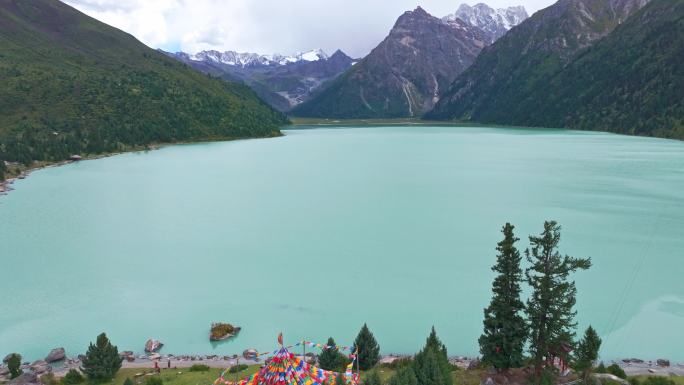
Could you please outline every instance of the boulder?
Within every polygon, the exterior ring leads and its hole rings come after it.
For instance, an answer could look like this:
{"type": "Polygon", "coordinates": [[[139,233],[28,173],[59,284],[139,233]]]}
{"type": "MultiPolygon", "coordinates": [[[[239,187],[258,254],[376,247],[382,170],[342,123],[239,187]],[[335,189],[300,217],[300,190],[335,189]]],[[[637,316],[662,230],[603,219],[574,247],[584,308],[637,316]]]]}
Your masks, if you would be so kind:
{"type": "Polygon", "coordinates": [[[145,352],[149,352],[150,353],[159,351],[163,346],[164,345],[161,341],[153,339],[148,339],[145,345],[145,352]]]}
{"type": "Polygon", "coordinates": [[[243,351],[243,357],[246,359],[250,360],[254,360],[258,357],[258,353],[256,349],[247,349],[243,351]]]}
{"type": "Polygon", "coordinates": [[[10,380],[7,384],[8,385],[36,385],[40,384],[40,382],[37,375],[33,373],[25,372],[27,373],[23,373],[14,379],[10,380]]]}
{"type": "Polygon", "coordinates": [[[657,361],[657,365],[661,367],[669,367],[670,365],[670,361],[666,359],[658,359],[657,361]]]}
{"type": "Polygon", "coordinates": [[[494,381],[491,377],[487,377],[484,381],[481,382],[481,385],[496,385],[494,381]]]}
{"type": "Polygon", "coordinates": [[[65,350],[63,347],[59,347],[54,349],[46,356],[45,361],[49,363],[60,361],[64,360],[66,356],[65,354],[65,350]]]}
{"type": "Polygon", "coordinates": [[[22,355],[18,353],[10,353],[3,359],[3,363],[6,364],[7,364],[12,355],[16,354],[17,355],[19,356],[19,361],[21,361],[22,355]]]}

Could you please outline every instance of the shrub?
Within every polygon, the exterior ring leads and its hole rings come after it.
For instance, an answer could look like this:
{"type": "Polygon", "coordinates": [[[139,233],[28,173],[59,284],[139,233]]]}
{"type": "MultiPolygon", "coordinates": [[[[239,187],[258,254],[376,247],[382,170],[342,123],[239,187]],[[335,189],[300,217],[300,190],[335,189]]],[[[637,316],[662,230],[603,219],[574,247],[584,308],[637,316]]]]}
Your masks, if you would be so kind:
{"type": "Polygon", "coordinates": [[[189,369],[190,372],[203,372],[208,371],[210,370],[209,366],[202,364],[193,364],[189,369]]]}
{"type": "Polygon", "coordinates": [[[620,366],[616,364],[609,365],[606,369],[609,374],[612,374],[622,379],[627,379],[627,376],[625,372],[620,366]]]}
{"type": "Polygon", "coordinates": [[[127,377],[124,382],[123,385],[135,385],[132,379],[128,377],[127,377]]]}
{"type": "Polygon", "coordinates": [[[7,362],[8,369],[10,372],[10,378],[13,379],[19,376],[22,372],[20,366],[21,368],[21,355],[15,353],[11,355],[10,356],[7,362]]]}
{"type": "Polygon", "coordinates": [[[44,385],[59,385],[59,382],[55,377],[53,373],[49,373],[42,375],[40,378],[40,383],[44,385]]]}
{"type": "Polygon", "coordinates": [[[66,385],[75,385],[84,382],[84,378],[80,372],[78,370],[74,369],[70,369],[66,374],[62,380],[62,383],[66,385]]]}
{"type": "Polygon", "coordinates": [[[230,366],[229,373],[237,373],[245,370],[248,369],[248,365],[243,364],[239,364],[231,367],[230,366]]]}
{"type": "Polygon", "coordinates": [[[145,385],[163,385],[163,381],[161,377],[159,376],[149,376],[145,381],[145,385]]]}
{"type": "Polygon", "coordinates": [[[642,380],[637,380],[640,385],[675,385],[675,382],[670,378],[662,376],[647,376],[640,379],[642,380]]]}
{"type": "Polygon", "coordinates": [[[377,370],[373,370],[369,372],[368,372],[365,377],[362,383],[364,385],[382,385],[382,383],[381,379],[377,370]]]}

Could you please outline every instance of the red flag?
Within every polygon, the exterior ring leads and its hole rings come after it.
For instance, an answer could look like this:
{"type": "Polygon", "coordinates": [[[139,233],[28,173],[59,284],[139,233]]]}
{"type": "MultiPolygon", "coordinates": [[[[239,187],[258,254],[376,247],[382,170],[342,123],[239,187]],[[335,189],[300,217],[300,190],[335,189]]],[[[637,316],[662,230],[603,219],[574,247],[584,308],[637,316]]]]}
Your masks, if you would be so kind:
{"type": "Polygon", "coordinates": [[[279,333],[278,338],[278,343],[281,345],[283,345],[283,337],[282,333],[283,332],[279,333]]]}

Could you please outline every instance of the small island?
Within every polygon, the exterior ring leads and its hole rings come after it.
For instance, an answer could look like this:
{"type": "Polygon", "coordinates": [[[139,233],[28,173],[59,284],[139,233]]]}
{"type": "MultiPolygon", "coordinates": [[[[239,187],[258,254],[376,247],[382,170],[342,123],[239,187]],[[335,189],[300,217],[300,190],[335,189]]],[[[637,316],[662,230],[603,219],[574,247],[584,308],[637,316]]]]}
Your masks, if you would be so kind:
{"type": "Polygon", "coordinates": [[[210,341],[220,341],[228,339],[233,337],[240,332],[241,328],[227,323],[212,323],[211,328],[209,335],[210,341]]]}

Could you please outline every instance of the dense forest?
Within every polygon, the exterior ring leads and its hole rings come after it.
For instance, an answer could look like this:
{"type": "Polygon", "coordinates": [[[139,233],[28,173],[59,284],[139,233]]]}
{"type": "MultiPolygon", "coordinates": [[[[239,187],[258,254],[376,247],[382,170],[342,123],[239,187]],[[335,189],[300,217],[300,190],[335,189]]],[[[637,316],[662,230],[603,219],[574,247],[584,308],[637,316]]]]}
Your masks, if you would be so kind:
{"type": "Polygon", "coordinates": [[[622,15],[606,2],[596,2],[589,19],[584,8],[575,6],[577,1],[560,2],[534,15],[483,52],[474,64],[453,83],[449,91],[426,118],[526,126],[562,127],[684,139],[684,65],[684,2],[676,0],[654,0],[639,10],[634,0],[620,0],[622,15]]]}
{"type": "Polygon", "coordinates": [[[264,103],[246,86],[215,79],[195,71],[145,46],[128,34],[99,22],[56,0],[21,1],[17,0],[0,0],[0,92],[3,96],[0,100],[0,159],[11,162],[56,161],[65,159],[72,154],[93,154],[117,151],[163,142],[278,136],[280,127],[288,123],[287,118],[264,103]]]}

